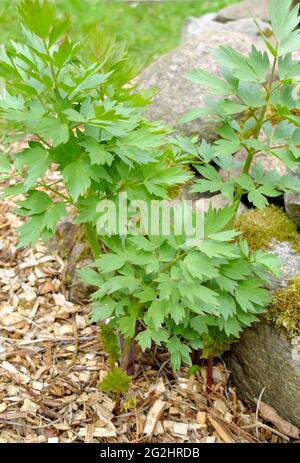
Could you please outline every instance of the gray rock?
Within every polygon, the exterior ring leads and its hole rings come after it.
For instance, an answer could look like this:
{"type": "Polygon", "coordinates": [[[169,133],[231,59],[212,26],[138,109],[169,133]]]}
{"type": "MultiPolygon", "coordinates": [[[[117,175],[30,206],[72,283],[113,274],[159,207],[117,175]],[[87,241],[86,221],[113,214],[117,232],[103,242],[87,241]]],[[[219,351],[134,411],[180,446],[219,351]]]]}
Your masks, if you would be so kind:
{"type": "Polygon", "coordinates": [[[222,24],[219,24],[214,21],[217,15],[216,13],[208,13],[198,18],[192,17],[188,17],[182,31],[181,40],[182,43],[200,34],[205,33],[209,31],[213,28],[219,25],[221,28],[221,30],[226,26],[222,24]]]}
{"type": "Polygon", "coordinates": [[[208,92],[206,88],[188,81],[184,78],[187,73],[200,67],[216,75],[220,75],[219,65],[212,55],[211,49],[215,49],[224,44],[232,46],[242,53],[249,53],[253,42],[247,35],[241,33],[225,31],[221,32],[217,29],[199,35],[158,59],[147,67],[140,75],[136,81],[140,88],[158,87],[160,91],[155,97],[153,102],[144,115],[153,120],[161,120],[166,124],[178,129],[186,134],[197,134],[209,140],[215,138],[214,132],[217,125],[216,120],[202,118],[187,124],[178,124],[178,120],[193,108],[206,107],[205,100],[208,96],[208,92]]]}
{"type": "Polygon", "coordinates": [[[265,386],[263,401],[274,407],[278,414],[300,428],[300,346],[299,337],[295,337],[292,342],[283,334],[278,331],[275,327],[264,322],[255,324],[252,328],[245,331],[242,335],[238,343],[234,344],[231,351],[226,358],[226,364],[232,374],[232,378],[237,387],[239,393],[242,398],[252,400],[257,399],[265,386]]]}
{"type": "Polygon", "coordinates": [[[300,253],[295,250],[289,242],[274,242],[271,247],[269,252],[278,256],[281,262],[281,274],[279,278],[273,277],[272,276],[270,288],[273,291],[287,286],[289,280],[299,275],[300,275],[300,253]]]}
{"type": "MultiPolygon", "coordinates": [[[[284,194],[284,199],[285,207],[287,214],[292,221],[299,227],[300,227],[300,192],[288,192],[284,194]]],[[[298,178],[299,181],[300,177],[300,166],[298,166],[293,170],[289,170],[289,174],[294,176],[298,178]]]]}
{"type": "MultiPolygon", "coordinates": [[[[204,213],[206,213],[211,205],[214,209],[218,210],[230,204],[230,202],[222,193],[215,195],[208,198],[201,198],[195,201],[195,207],[196,211],[204,213]]],[[[238,216],[247,211],[248,210],[246,206],[242,203],[240,203],[238,208],[237,215],[238,216]]]]}
{"type": "Polygon", "coordinates": [[[244,1],[237,3],[220,10],[217,16],[217,20],[225,22],[246,18],[253,16],[264,21],[268,21],[269,17],[268,0],[244,0],[244,1]]]}
{"type": "MultiPolygon", "coordinates": [[[[265,172],[275,171],[282,176],[287,174],[287,168],[285,164],[280,160],[274,156],[265,152],[261,152],[256,154],[253,160],[253,167],[258,164],[262,165],[265,172]]],[[[247,156],[247,153],[245,149],[240,150],[242,151],[237,152],[234,156],[235,161],[240,164],[240,167],[236,169],[231,169],[230,171],[226,171],[220,168],[220,174],[223,180],[226,181],[237,177],[241,172],[247,156]]]]}
{"type": "Polygon", "coordinates": [[[295,192],[297,193],[285,193],[284,196],[284,200],[286,212],[290,219],[299,227],[300,227],[300,193],[295,192]]]}
{"type": "MultiPolygon", "coordinates": [[[[181,41],[182,43],[193,38],[194,37],[205,32],[215,29],[221,32],[226,31],[240,32],[250,36],[253,41],[263,43],[259,38],[259,31],[253,19],[254,18],[244,18],[226,23],[215,22],[216,14],[210,13],[198,18],[190,17],[187,21],[182,31],[181,41]]],[[[270,24],[266,22],[262,21],[258,19],[257,21],[262,31],[270,30],[270,24]]]]}

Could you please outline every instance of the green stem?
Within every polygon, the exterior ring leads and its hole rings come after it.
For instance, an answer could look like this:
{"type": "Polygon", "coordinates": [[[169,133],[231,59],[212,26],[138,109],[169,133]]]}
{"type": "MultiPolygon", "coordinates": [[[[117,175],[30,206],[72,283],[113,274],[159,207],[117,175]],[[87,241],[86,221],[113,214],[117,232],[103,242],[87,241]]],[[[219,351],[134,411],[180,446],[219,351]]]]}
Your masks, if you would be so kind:
{"type": "MultiPolygon", "coordinates": [[[[267,93],[266,100],[266,104],[262,108],[254,130],[252,134],[248,138],[252,137],[254,139],[258,139],[264,120],[265,116],[271,96],[272,92],[272,86],[274,79],[277,60],[278,58],[274,57],[272,68],[269,80],[266,89],[267,93]]],[[[254,148],[250,148],[252,149],[248,149],[248,153],[245,162],[243,170],[244,174],[248,175],[251,167],[254,156],[256,152],[254,148]]],[[[239,187],[236,191],[234,197],[235,211],[237,212],[244,190],[239,187]]]]}
{"type": "Polygon", "coordinates": [[[73,204],[73,202],[70,197],[67,196],[57,190],[46,184],[41,182],[38,182],[37,185],[46,189],[50,191],[56,195],[60,197],[70,204],[73,204]]]}
{"type": "Polygon", "coordinates": [[[54,86],[54,89],[57,89],[57,79],[54,67],[51,61],[52,59],[51,55],[50,54],[49,48],[45,39],[42,39],[43,43],[46,53],[49,58],[50,62],[49,64],[54,86]]]}
{"type": "Polygon", "coordinates": [[[85,225],[86,238],[87,237],[94,260],[99,258],[101,254],[101,250],[97,236],[96,230],[91,224],[87,223],[85,225]]]}

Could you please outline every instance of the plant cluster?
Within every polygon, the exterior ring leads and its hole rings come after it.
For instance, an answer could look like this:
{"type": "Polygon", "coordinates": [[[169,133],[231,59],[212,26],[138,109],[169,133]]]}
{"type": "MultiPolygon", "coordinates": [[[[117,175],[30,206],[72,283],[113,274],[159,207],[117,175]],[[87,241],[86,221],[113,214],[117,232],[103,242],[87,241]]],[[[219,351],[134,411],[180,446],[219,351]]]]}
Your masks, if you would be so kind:
{"type": "MultiPolygon", "coordinates": [[[[253,48],[247,58],[229,47],[223,47],[215,53],[222,66],[222,79],[197,69],[189,78],[210,88],[212,92],[225,98],[209,102],[209,109],[194,112],[189,117],[214,114],[220,118],[219,139],[211,145],[203,140],[199,145],[184,137],[168,137],[169,131],[156,122],[150,122],[143,117],[143,110],[151,101],[151,96],[130,87],[131,69],[123,47],[109,41],[105,35],[94,30],[84,43],[74,43],[68,36],[68,20],[58,19],[52,3],[27,0],[20,3],[19,10],[25,37],[23,44],[12,41],[8,51],[1,47],[0,58],[3,81],[0,103],[0,115],[16,130],[19,139],[31,133],[33,141],[13,158],[1,155],[0,164],[5,180],[15,175],[23,180],[5,190],[4,196],[24,195],[19,204],[18,214],[28,219],[20,228],[20,247],[34,245],[39,238],[48,241],[60,219],[68,213],[70,205],[77,210],[76,222],[84,225],[94,260],[93,265],[80,271],[84,281],[99,288],[93,295],[93,322],[107,320],[109,328],[117,331],[120,338],[122,367],[126,369],[133,364],[133,340],[137,341],[143,350],[155,343],[169,350],[173,371],[178,370],[183,363],[191,365],[191,349],[200,349],[212,367],[212,357],[218,354],[263,312],[270,299],[264,287],[270,270],[278,274],[276,258],[261,251],[250,252],[247,243],[234,228],[235,214],[242,195],[247,193],[250,202],[260,208],[268,204],[267,198],[278,195],[284,190],[299,190],[299,181],[291,176],[279,177],[275,172],[265,173],[259,164],[251,170],[251,163],[257,152],[264,150],[279,158],[290,167],[296,167],[300,153],[300,119],[292,113],[299,103],[291,97],[300,76],[300,64],[293,61],[290,52],[300,47],[300,33],[294,30],[298,22],[297,9],[289,11],[290,1],[270,1],[272,24],[277,43],[275,47],[265,38],[271,57],[253,48]],[[98,201],[110,199],[118,210],[120,192],[126,192],[128,202],[139,198],[148,203],[154,200],[169,199],[174,189],[192,179],[187,163],[194,164],[203,178],[194,182],[193,192],[221,191],[232,203],[218,212],[211,208],[204,216],[204,235],[201,240],[192,240],[184,233],[177,235],[173,227],[170,234],[100,236],[96,226],[102,218],[98,201]],[[246,148],[248,154],[242,173],[236,178],[223,183],[216,166],[229,170],[236,168],[233,155],[242,147],[246,148]],[[284,119],[275,128],[266,116],[270,103],[284,119]],[[233,117],[246,110],[252,115],[242,126],[233,117]],[[48,168],[56,170],[59,180],[53,183],[47,177],[48,168]],[[277,63],[279,68],[279,81],[274,80],[277,63]],[[266,139],[259,139],[262,131],[266,139]]],[[[106,342],[110,351],[112,369],[101,389],[111,391],[114,385],[120,395],[128,386],[128,381],[114,365],[119,349],[111,349],[111,330],[106,342]]],[[[131,218],[141,221],[141,217],[137,214],[131,218]]]]}

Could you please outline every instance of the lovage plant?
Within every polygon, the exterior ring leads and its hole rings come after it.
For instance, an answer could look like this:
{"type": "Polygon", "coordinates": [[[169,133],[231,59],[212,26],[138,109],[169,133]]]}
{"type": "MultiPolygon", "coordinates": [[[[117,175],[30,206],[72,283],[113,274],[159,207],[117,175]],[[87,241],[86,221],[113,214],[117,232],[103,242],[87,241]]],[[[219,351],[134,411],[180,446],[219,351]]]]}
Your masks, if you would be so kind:
{"type": "MultiPolygon", "coordinates": [[[[237,239],[239,233],[231,229],[237,203],[246,186],[251,183],[251,198],[259,198],[277,193],[277,188],[295,185],[290,178],[267,182],[264,174],[257,170],[254,181],[248,174],[248,167],[236,183],[223,185],[216,170],[208,164],[212,160],[228,168],[232,166],[231,154],[244,144],[249,151],[250,161],[261,146],[257,136],[241,137],[244,132],[255,134],[266,124],[264,120],[271,99],[288,98],[273,83],[273,72],[267,85],[262,79],[267,73],[268,57],[253,50],[249,58],[237,57],[233,51],[222,52],[234,58],[233,74],[225,80],[215,78],[211,81],[220,94],[219,85],[225,92],[257,95],[257,84],[266,92],[255,105],[227,100],[214,106],[224,122],[220,132],[225,138],[212,146],[204,143],[198,146],[183,138],[167,139],[168,131],[159,124],[143,118],[143,109],[152,99],[128,86],[132,74],[124,49],[94,30],[84,44],[74,43],[67,35],[69,21],[57,18],[52,3],[27,0],[20,3],[19,11],[24,32],[24,43],[12,42],[7,51],[1,47],[0,59],[3,82],[0,101],[0,114],[19,137],[30,136],[29,146],[12,157],[1,154],[0,163],[3,179],[22,179],[7,188],[3,196],[23,195],[17,212],[26,219],[20,230],[20,247],[34,245],[39,238],[48,241],[60,219],[75,209],[76,222],[85,226],[87,238],[95,261],[93,266],[82,271],[82,279],[99,288],[93,295],[93,321],[105,321],[120,335],[120,365],[131,374],[134,361],[134,339],[138,341],[142,349],[150,348],[152,343],[163,346],[170,352],[172,368],[177,371],[183,362],[191,365],[191,349],[203,349],[203,357],[212,357],[220,353],[247,326],[257,319],[270,299],[263,287],[269,270],[274,269],[276,259],[261,252],[250,254],[246,241],[237,239]],[[141,201],[146,204],[172,196],[175,188],[192,177],[184,163],[196,155],[203,164],[199,169],[207,179],[196,183],[196,190],[220,190],[233,200],[233,204],[220,211],[210,209],[205,216],[201,236],[192,237],[184,231],[177,233],[173,222],[167,235],[159,228],[159,233],[134,234],[129,232],[111,236],[101,236],[105,215],[100,205],[109,201],[118,213],[122,212],[119,199],[121,193],[126,193],[126,202],[141,201]],[[227,115],[249,107],[253,115],[243,129],[227,115]],[[247,84],[246,75],[254,66],[254,61],[259,63],[259,80],[247,84]],[[261,108],[261,114],[257,117],[257,108],[261,108]],[[49,172],[55,172],[55,180],[49,172]]],[[[118,347],[114,347],[110,355],[112,373],[101,387],[112,392],[114,381],[123,380],[115,391],[119,396],[128,386],[129,382],[115,365],[118,347]]],[[[131,210],[131,221],[142,224],[141,214],[131,210]]],[[[298,148],[294,145],[288,162],[295,162],[298,148]]],[[[291,59],[280,64],[285,73],[291,66],[291,59]]],[[[270,46],[277,61],[278,49],[270,46]]],[[[278,103],[286,118],[287,110],[278,103]]],[[[296,22],[289,18],[290,28],[296,22]]],[[[277,135],[282,137],[282,126],[277,135]]],[[[290,115],[294,122],[298,116],[290,115]]],[[[294,75],[298,67],[293,65],[294,75]]]]}

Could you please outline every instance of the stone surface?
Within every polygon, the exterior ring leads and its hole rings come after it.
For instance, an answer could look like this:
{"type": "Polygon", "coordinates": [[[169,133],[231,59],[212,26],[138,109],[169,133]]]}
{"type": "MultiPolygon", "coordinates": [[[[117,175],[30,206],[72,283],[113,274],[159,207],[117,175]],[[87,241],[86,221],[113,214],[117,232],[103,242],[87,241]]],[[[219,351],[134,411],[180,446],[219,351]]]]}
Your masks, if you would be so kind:
{"type": "MultiPolygon", "coordinates": [[[[289,192],[291,193],[285,193],[284,198],[285,207],[287,214],[292,221],[299,227],[300,227],[300,192],[294,192],[296,193],[289,192]]],[[[300,167],[298,167],[293,171],[289,171],[290,174],[296,176],[299,180],[300,178],[300,167]]]]}
{"type": "Polygon", "coordinates": [[[281,262],[281,274],[279,278],[272,276],[271,281],[270,289],[273,291],[287,286],[289,280],[299,275],[300,275],[300,253],[295,250],[289,242],[274,242],[271,247],[269,252],[278,256],[281,262]]]}
{"type": "MultiPolygon", "coordinates": [[[[253,160],[253,167],[259,163],[261,164],[266,172],[269,171],[275,170],[278,174],[283,175],[287,174],[287,169],[284,163],[274,156],[267,153],[262,152],[256,154],[253,160]]],[[[228,172],[221,169],[220,174],[223,180],[228,180],[237,177],[242,170],[242,166],[245,161],[247,155],[246,150],[242,150],[235,155],[235,161],[241,163],[241,168],[232,170],[228,172]]]]}
{"type": "Polygon", "coordinates": [[[290,219],[299,227],[300,227],[300,193],[295,192],[297,193],[285,193],[284,196],[284,200],[286,212],[290,219]]]}
{"type": "Polygon", "coordinates": [[[213,28],[220,26],[221,30],[224,30],[225,25],[220,23],[216,23],[215,19],[217,15],[216,13],[208,13],[198,18],[194,17],[188,17],[184,26],[182,30],[181,39],[182,43],[200,34],[205,33],[209,31],[213,28]]]}
{"type": "MultiPolygon", "coordinates": [[[[259,38],[259,31],[253,19],[254,18],[244,18],[226,23],[223,23],[215,21],[216,14],[212,13],[209,13],[199,18],[189,17],[182,31],[181,40],[182,43],[193,38],[198,35],[215,29],[221,32],[226,31],[240,32],[245,34],[251,37],[253,41],[257,42],[258,41],[262,42],[259,38]]],[[[264,21],[257,20],[262,31],[270,30],[270,24],[264,21]]]]}
{"type": "Polygon", "coordinates": [[[217,16],[217,20],[224,22],[246,18],[253,16],[264,21],[269,21],[269,11],[268,7],[269,1],[267,0],[244,0],[244,1],[231,5],[220,10],[217,16]]]}
{"type": "MultiPolygon", "coordinates": [[[[214,209],[220,209],[224,207],[230,203],[228,199],[221,194],[218,194],[208,198],[201,198],[196,201],[195,202],[195,209],[200,212],[200,211],[204,213],[208,211],[210,204],[211,204],[214,209]]],[[[240,203],[237,213],[238,216],[243,213],[247,211],[247,207],[244,204],[240,203]]]]}
{"type": "Polygon", "coordinates": [[[238,343],[234,344],[231,351],[226,358],[226,364],[232,374],[232,378],[238,389],[240,396],[245,399],[257,400],[264,387],[265,389],[262,400],[275,408],[278,414],[300,428],[300,339],[295,337],[291,342],[273,326],[264,322],[255,324],[255,325],[243,333],[238,343]]]}
{"type": "Polygon", "coordinates": [[[220,74],[219,66],[212,54],[211,50],[225,44],[233,47],[242,53],[249,53],[253,42],[246,34],[227,31],[220,32],[216,29],[199,35],[192,40],[190,40],[167,54],[162,56],[152,63],[141,73],[136,82],[140,88],[158,87],[160,91],[155,97],[145,115],[153,120],[161,120],[165,123],[187,134],[197,134],[207,139],[211,139],[215,137],[214,133],[217,123],[207,118],[202,118],[183,125],[178,123],[179,119],[193,108],[206,107],[205,100],[208,96],[208,92],[205,87],[186,80],[185,76],[191,71],[200,67],[216,75],[220,74]]]}

